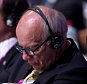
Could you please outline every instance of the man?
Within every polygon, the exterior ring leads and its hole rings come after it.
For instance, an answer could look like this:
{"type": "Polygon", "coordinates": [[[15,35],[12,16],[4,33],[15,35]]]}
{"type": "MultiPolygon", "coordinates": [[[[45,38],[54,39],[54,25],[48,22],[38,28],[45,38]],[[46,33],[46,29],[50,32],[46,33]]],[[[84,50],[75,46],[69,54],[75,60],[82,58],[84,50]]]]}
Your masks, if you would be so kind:
{"type": "Polygon", "coordinates": [[[18,37],[19,46],[16,48],[24,55],[22,56],[24,60],[28,61],[28,63],[34,68],[32,69],[31,70],[31,74],[30,71],[26,74],[27,76],[23,81],[23,83],[22,84],[59,84],[86,84],[87,82],[87,63],[85,59],[80,52],[72,39],[68,39],[66,38],[67,32],[67,25],[65,17],[58,11],[57,11],[53,9],[42,6],[37,6],[39,7],[35,7],[29,10],[23,15],[18,24],[16,29],[17,39],[18,37]]]}
{"type": "Polygon", "coordinates": [[[15,46],[17,43],[17,41],[15,33],[16,26],[20,18],[24,12],[24,11],[28,9],[29,5],[27,2],[27,0],[0,0],[0,73],[4,70],[12,66],[18,58],[19,56],[18,52],[15,47],[15,46]]]}

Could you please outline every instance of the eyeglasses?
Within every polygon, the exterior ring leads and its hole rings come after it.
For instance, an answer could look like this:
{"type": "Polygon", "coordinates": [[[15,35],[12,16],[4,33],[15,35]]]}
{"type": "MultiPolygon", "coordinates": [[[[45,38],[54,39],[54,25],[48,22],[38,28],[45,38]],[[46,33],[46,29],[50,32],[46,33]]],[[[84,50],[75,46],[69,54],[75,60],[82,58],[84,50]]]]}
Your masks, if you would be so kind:
{"type": "Polygon", "coordinates": [[[18,44],[16,47],[16,48],[19,52],[23,54],[24,51],[30,55],[30,56],[34,56],[35,55],[35,51],[38,49],[45,43],[49,40],[50,40],[50,37],[49,37],[38,46],[34,49],[32,49],[28,47],[29,48],[24,48],[18,44]]]}

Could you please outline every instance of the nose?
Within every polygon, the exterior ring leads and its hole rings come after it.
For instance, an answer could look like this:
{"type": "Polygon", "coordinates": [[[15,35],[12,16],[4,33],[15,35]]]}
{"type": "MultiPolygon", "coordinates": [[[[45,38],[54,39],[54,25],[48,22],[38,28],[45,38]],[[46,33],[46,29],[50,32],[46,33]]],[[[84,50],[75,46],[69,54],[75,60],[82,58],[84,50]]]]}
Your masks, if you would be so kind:
{"type": "Polygon", "coordinates": [[[24,51],[22,56],[23,60],[27,61],[29,59],[29,55],[24,51]]]}

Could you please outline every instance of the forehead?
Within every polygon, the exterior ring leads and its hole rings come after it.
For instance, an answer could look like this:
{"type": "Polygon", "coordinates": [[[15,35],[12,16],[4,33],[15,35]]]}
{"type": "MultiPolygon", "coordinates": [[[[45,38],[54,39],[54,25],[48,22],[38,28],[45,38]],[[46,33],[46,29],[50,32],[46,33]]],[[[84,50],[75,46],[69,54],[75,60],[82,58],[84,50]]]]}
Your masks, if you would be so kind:
{"type": "Polygon", "coordinates": [[[44,30],[43,25],[41,21],[40,16],[38,18],[38,15],[35,15],[35,12],[34,14],[30,12],[31,13],[28,12],[26,13],[25,13],[19,22],[16,30],[16,32],[19,42],[20,40],[23,45],[24,43],[23,42],[27,43],[25,42],[28,42],[29,43],[33,41],[38,41],[42,40],[42,36],[44,35],[44,30]],[[27,41],[24,41],[25,40],[27,41]]]}

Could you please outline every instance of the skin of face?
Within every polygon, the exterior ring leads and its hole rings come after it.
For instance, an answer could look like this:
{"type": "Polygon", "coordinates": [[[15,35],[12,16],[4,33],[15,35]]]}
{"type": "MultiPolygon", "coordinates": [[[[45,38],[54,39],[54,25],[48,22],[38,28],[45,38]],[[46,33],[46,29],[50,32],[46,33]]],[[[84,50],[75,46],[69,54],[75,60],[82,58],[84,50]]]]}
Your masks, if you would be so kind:
{"type": "MultiPolygon", "coordinates": [[[[43,40],[45,30],[44,32],[44,30],[42,22],[42,18],[36,13],[32,11],[27,11],[22,17],[17,26],[16,30],[16,34],[18,39],[19,45],[20,45],[24,48],[27,48],[28,47],[32,49],[33,48],[37,46],[45,40],[45,39],[43,40]]],[[[55,59],[56,53],[55,55],[55,50],[53,50],[49,45],[48,46],[46,42],[45,44],[41,46],[38,50],[35,51],[35,55],[33,57],[29,56],[30,55],[25,52],[23,52],[23,56],[22,56],[24,60],[28,61],[29,64],[32,65],[33,68],[38,70],[42,70],[46,69],[54,62],[56,58],[55,59]]]]}

